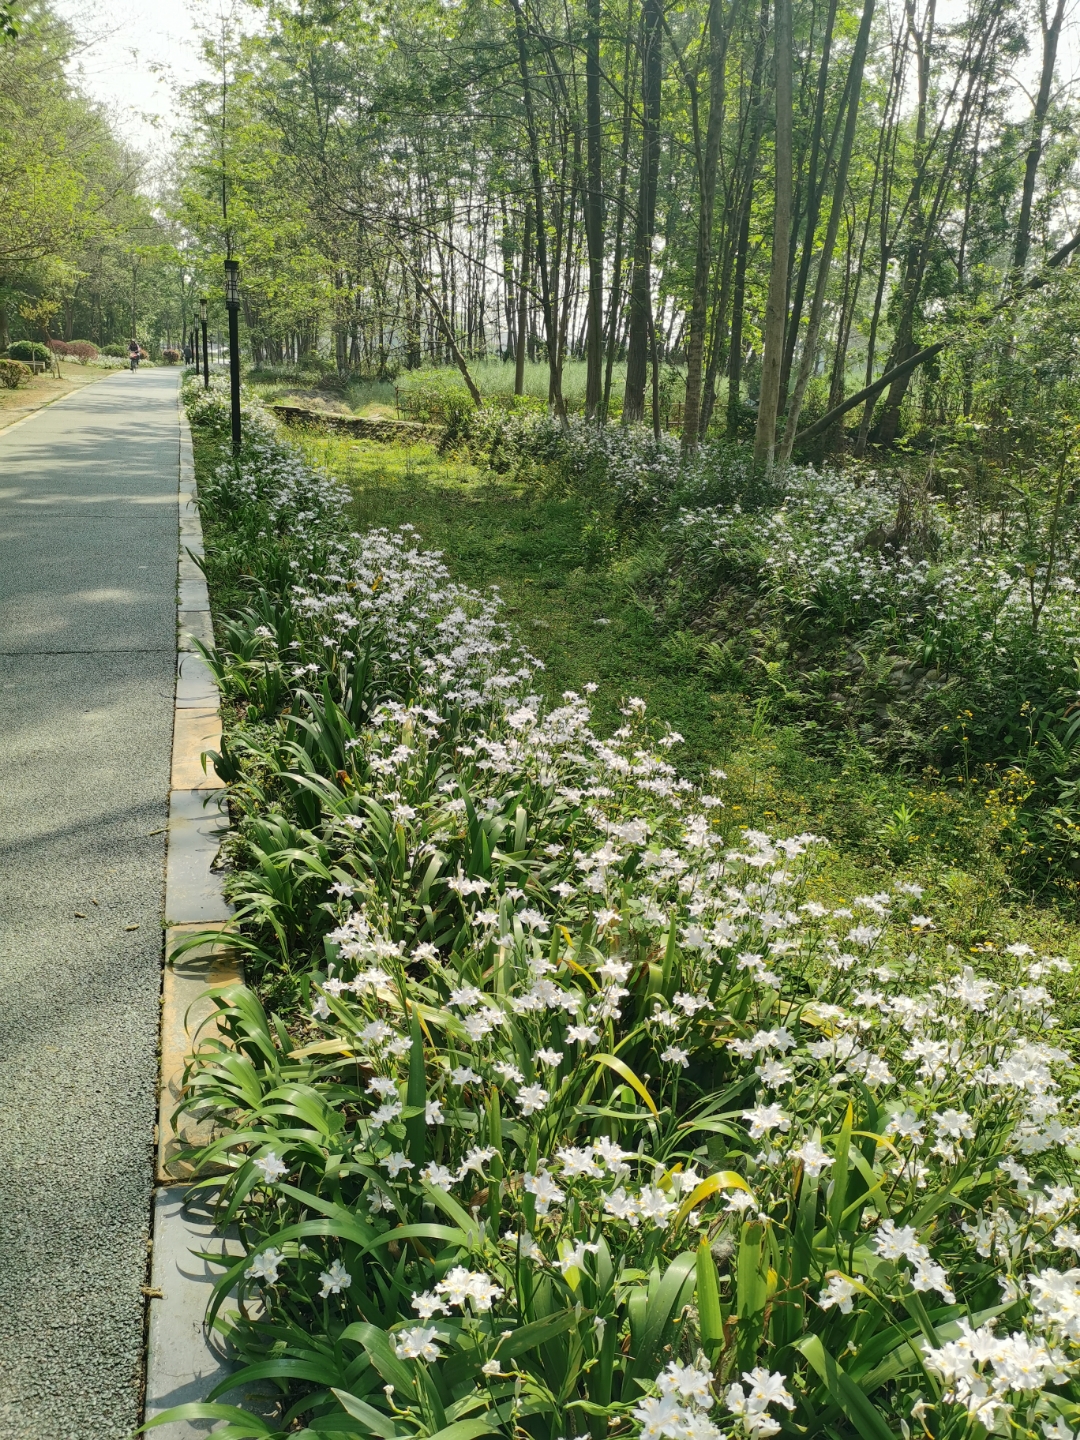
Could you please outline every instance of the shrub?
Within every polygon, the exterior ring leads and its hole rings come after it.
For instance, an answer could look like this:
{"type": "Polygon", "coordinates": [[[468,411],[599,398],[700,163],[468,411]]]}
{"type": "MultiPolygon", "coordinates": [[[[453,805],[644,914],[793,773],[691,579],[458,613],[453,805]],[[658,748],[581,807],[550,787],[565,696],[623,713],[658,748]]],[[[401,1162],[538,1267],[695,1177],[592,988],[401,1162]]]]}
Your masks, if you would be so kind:
{"type": "Polygon", "coordinates": [[[26,364],[14,359],[2,359],[0,363],[0,384],[9,389],[15,389],[19,386],[29,381],[33,373],[30,367],[26,364]]]}
{"type": "Polygon", "coordinates": [[[301,356],[297,364],[297,369],[308,377],[317,376],[337,376],[337,367],[334,360],[315,351],[311,351],[301,356]]]}
{"type": "Polygon", "coordinates": [[[115,342],[103,346],[101,352],[104,356],[114,358],[126,358],[128,353],[127,345],[115,342]]]}
{"type": "Polygon", "coordinates": [[[50,339],[47,343],[48,348],[55,356],[64,357],[70,355],[71,351],[70,345],[66,342],[60,339],[50,339]]]}
{"type": "MultiPolygon", "coordinates": [[[[289,1012],[270,1016],[250,988],[217,989],[218,1032],[191,1062],[185,1105],[220,1128],[196,1158],[220,1167],[221,1225],[235,1225],[244,1254],[223,1256],[208,1319],[227,1327],[245,1365],[232,1385],[270,1378],[286,1396],[277,1429],[234,1413],[237,1434],[326,1437],[549,1436],[703,1440],[811,1435],[1071,1435],[1076,1407],[1080,1291],[1074,1063],[1059,1043],[1051,987],[1069,994],[1068,963],[1012,943],[991,975],[936,943],[933,897],[911,880],[829,907],[809,897],[819,837],[738,831],[715,796],[678,777],[670,760],[681,738],[646,722],[643,701],[628,700],[617,734],[601,741],[578,694],[546,712],[530,688],[536,671],[498,622],[495,602],[455,584],[410,532],[349,535],[347,493],[307,467],[264,425],[200,487],[210,566],[251,588],[212,660],[230,699],[248,706],[217,759],[240,829],[234,887],[249,975],[299,980],[289,1012]],[[226,1323],[219,1307],[236,1287],[241,1313],[226,1323]]],[[[223,430],[226,395],[189,390],[194,417],[223,430]]],[[[184,1418],[226,1418],[223,1406],[184,1411],[184,1418]]]]}
{"type": "Polygon", "coordinates": [[[166,365],[175,365],[180,363],[182,359],[182,355],[181,351],[175,348],[163,348],[161,352],[161,358],[166,365]]]}
{"type": "Polygon", "coordinates": [[[11,343],[6,353],[8,359],[26,362],[51,360],[51,352],[47,346],[42,343],[24,340],[11,343]]]}
{"type": "Polygon", "coordinates": [[[67,351],[68,355],[76,359],[83,365],[98,357],[99,351],[97,346],[86,340],[73,340],[68,343],[67,351]]]}

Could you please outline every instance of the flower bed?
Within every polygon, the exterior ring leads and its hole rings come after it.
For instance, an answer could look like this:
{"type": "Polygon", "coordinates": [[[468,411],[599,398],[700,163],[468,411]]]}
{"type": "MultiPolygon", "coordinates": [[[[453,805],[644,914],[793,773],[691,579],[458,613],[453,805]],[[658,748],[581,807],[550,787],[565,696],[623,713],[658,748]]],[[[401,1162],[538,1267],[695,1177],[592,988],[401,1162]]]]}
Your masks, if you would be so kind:
{"type": "MultiPolygon", "coordinates": [[[[681,742],[628,700],[623,727],[606,741],[592,732],[586,695],[546,709],[532,692],[537,666],[499,622],[496,601],[450,584],[442,563],[403,534],[348,534],[346,493],[305,467],[255,410],[247,451],[199,484],[213,580],[247,588],[214,662],[237,716],[219,760],[237,824],[235,897],[253,979],[303,1002],[278,1018],[244,986],[215,992],[226,1042],[207,1042],[191,1065],[189,1103],[228,1127],[199,1157],[220,1164],[221,1225],[236,1224],[246,1251],[217,1282],[210,1318],[235,1286],[245,1307],[229,1334],[245,1364],[238,1381],[273,1380],[282,1390],[281,1418],[270,1423],[226,1407],[184,1407],[229,1420],[225,1433],[470,1440],[481,1435],[708,1440],[721,1436],[1034,1433],[1069,1440],[1077,1424],[1080,1277],[1070,1059],[1054,1032],[1053,988],[1068,984],[1068,963],[1013,945],[1014,983],[1002,984],[939,952],[922,890],[910,880],[830,907],[807,896],[820,839],[735,831],[725,820],[722,797],[680,779],[671,760],[681,742]]],[[[190,405],[194,423],[224,429],[216,390],[190,405]]]]}

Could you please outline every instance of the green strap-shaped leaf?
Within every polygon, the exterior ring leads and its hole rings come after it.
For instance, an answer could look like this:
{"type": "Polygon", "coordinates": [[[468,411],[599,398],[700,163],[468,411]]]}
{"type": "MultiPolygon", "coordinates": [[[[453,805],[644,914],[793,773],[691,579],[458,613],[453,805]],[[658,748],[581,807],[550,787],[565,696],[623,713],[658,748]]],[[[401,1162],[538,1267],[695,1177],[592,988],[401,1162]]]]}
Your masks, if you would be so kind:
{"type": "Polygon", "coordinates": [[[473,1419],[455,1422],[435,1432],[429,1440],[474,1440],[481,1435],[494,1434],[500,1433],[497,1425],[487,1420],[473,1419]]]}
{"type": "Polygon", "coordinates": [[[801,1352],[824,1383],[831,1399],[841,1410],[864,1440],[895,1440],[895,1436],[883,1416],[860,1388],[825,1349],[819,1336],[807,1335],[796,1346],[801,1352]]]}
{"type": "Polygon", "coordinates": [[[632,1352],[631,1373],[636,1376],[648,1371],[651,1378],[659,1367],[657,1359],[664,1333],[686,1280],[695,1267],[696,1255],[695,1251],[687,1251],[676,1257],[668,1267],[654,1295],[650,1295],[644,1312],[640,1338],[632,1335],[632,1352]]]}
{"type": "Polygon", "coordinates": [[[654,1116],[658,1115],[657,1108],[648,1091],[643,1083],[625,1062],[610,1054],[602,1053],[591,1056],[593,1062],[607,1067],[616,1073],[638,1093],[654,1116]]]}
{"type": "Polygon", "coordinates": [[[363,1322],[355,1322],[342,1331],[341,1340],[355,1340],[364,1348],[374,1367],[386,1382],[402,1390],[405,1395],[413,1394],[413,1372],[407,1364],[395,1355],[389,1335],[379,1327],[363,1322]]]}
{"type": "Polygon", "coordinates": [[[699,1245],[696,1257],[696,1293],[701,1344],[711,1362],[715,1363],[723,1343],[723,1323],[719,1297],[719,1280],[714,1258],[707,1241],[703,1240],[699,1245]]]}
{"type": "Polygon", "coordinates": [[[497,1355],[500,1361],[518,1357],[558,1336],[573,1327],[576,1322],[575,1313],[571,1310],[564,1310],[541,1320],[532,1322],[518,1329],[507,1339],[501,1341],[497,1350],[497,1355]]]}
{"type": "Polygon", "coordinates": [[[164,1412],[141,1427],[136,1433],[150,1430],[164,1424],[181,1421],[202,1419],[223,1420],[229,1422],[225,1427],[214,1431],[215,1435],[223,1437],[227,1440],[270,1440],[284,1433],[260,1417],[234,1406],[201,1402],[195,1402],[181,1405],[164,1412]]]}
{"type": "Polygon", "coordinates": [[[419,1113],[405,1121],[408,1154],[418,1174],[426,1162],[426,1127],[424,1113],[427,1098],[423,1038],[416,1009],[412,1007],[410,1011],[411,1044],[406,1099],[407,1106],[418,1107],[419,1113]]]}
{"type": "Polygon", "coordinates": [[[350,1393],[338,1388],[333,1388],[332,1392],[348,1415],[360,1422],[368,1432],[385,1440],[396,1440],[397,1430],[391,1418],[350,1393]]]}
{"type": "Polygon", "coordinates": [[[849,1155],[853,1125],[853,1108],[849,1101],[836,1146],[834,1163],[832,1167],[833,1191],[830,1200],[830,1219],[835,1230],[839,1230],[844,1213],[848,1186],[848,1169],[849,1155]]]}

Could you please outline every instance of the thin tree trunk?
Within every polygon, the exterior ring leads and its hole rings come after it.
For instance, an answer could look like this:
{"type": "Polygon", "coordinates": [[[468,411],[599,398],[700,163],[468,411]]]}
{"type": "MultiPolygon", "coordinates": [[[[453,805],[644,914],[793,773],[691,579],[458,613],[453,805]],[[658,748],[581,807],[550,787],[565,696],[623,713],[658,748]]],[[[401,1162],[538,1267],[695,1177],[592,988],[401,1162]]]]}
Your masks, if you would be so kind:
{"type": "MultiPolygon", "coordinates": [[[[443,330],[450,355],[460,371],[475,405],[479,408],[483,408],[483,400],[470,372],[465,358],[457,343],[452,323],[447,318],[432,288],[419,274],[414,272],[414,278],[427,299],[435,319],[443,330]]],[[[395,246],[400,262],[411,269],[411,264],[399,246],[395,246]]]]}
{"type": "Polygon", "coordinates": [[[655,224],[656,197],[659,167],[659,129],[661,90],[661,0],[645,0],[643,8],[642,75],[643,120],[640,181],[630,302],[630,326],[623,414],[623,424],[639,422],[644,418],[645,391],[649,357],[652,301],[651,292],[651,253],[655,224]]]}
{"type": "MultiPolygon", "coordinates": [[[[910,375],[920,366],[932,360],[956,338],[955,333],[921,349],[903,361],[889,368],[879,379],[845,400],[810,425],[796,437],[796,442],[808,439],[830,428],[842,415],[855,406],[873,398],[883,389],[910,375]]],[[[1057,250],[1046,262],[1042,270],[1024,284],[1019,293],[1034,292],[1049,283],[1048,271],[1060,267],[1068,257],[1080,249],[1080,232],[1057,250]]],[[[985,325],[995,316],[1007,308],[1017,296],[1011,294],[977,319],[976,324],[985,325]]]]}
{"type": "Polygon", "coordinates": [[[585,416],[591,420],[597,415],[602,397],[603,260],[604,256],[604,226],[603,221],[600,38],[601,9],[599,0],[587,0],[586,69],[587,192],[584,209],[588,263],[588,295],[586,339],[585,343],[586,369],[585,416]]]}
{"type": "Polygon", "coordinates": [[[531,201],[526,201],[523,226],[521,270],[518,287],[517,337],[515,361],[515,374],[514,395],[519,396],[523,395],[528,323],[529,278],[531,270],[531,246],[532,212],[531,201]]]}
{"type": "Polygon", "coordinates": [[[716,180],[724,118],[727,30],[723,23],[722,0],[711,0],[709,11],[709,38],[710,104],[705,146],[699,177],[699,205],[694,279],[689,322],[689,337],[682,441],[685,451],[696,448],[699,438],[702,382],[711,262],[716,180]]]}
{"type": "Polygon", "coordinates": [[[627,16],[623,67],[624,101],[620,150],[620,165],[615,221],[616,225],[613,255],[612,280],[606,326],[607,335],[602,413],[602,419],[606,423],[609,411],[614,360],[618,345],[622,299],[622,282],[632,108],[632,97],[636,63],[636,50],[632,43],[632,19],[634,0],[627,0],[627,16]]]}
{"type": "Polygon", "coordinates": [[[773,240],[762,362],[762,379],[754,448],[755,465],[771,465],[774,459],[780,380],[786,325],[788,270],[791,224],[792,188],[792,31],[791,0],[776,0],[774,26],[775,104],[775,186],[773,240]]]}
{"type": "Polygon", "coordinates": [[[822,251],[819,261],[814,294],[795,387],[789,403],[781,451],[781,460],[786,463],[790,458],[806,388],[812,373],[834,249],[841,219],[856,129],[864,68],[876,0],[866,0],[850,64],[848,83],[848,107],[829,217],[822,251]]]}
{"type": "Polygon", "coordinates": [[[831,147],[823,161],[820,153],[827,99],[827,87],[838,0],[829,0],[818,78],[807,175],[807,207],[800,260],[791,297],[791,313],[787,330],[780,388],[782,398],[787,394],[813,252],[831,147]]]}
{"type": "Polygon", "coordinates": [[[528,59],[527,28],[521,0],[511,0],[514,13],[519,68],[522,82],[529,144],[536,240],[535,249],[536,267],[539,273],[543,316],[547,341],[551,398],[556,416],[565,421],[565,409],[562,397],[558,361],[557,318],[553,306],[547,252],[543,180],[532,88],[528,59]]]}
{"type": "Polygon", "coordinates": [[[749,249],[749,232],[757,158],[764,119],[764,107],[761,93],[768,28],[769,0],[761,0],[759,26],[749,100],[750,120],[750,134],[745,163],[736,252],[731,331],[727,420],[728,436],[733,439],[737,432],[741,400],[742,330],[745,305],[745,280],[749,249]]]}
{"type": "Polygon", "coordinates": [[[1065,9],[1065,0],[1058,0],[1053,17],[1048,25],[1046,0],[1040,0],[1039,10],[1043,44],[1043,56],[1040,83],[1032,115],[1031,136],[1026,158],[1020,211],[1014,249],[1013,266],[1018,272],[1024,268],[1030,248],[1030,222],[1037,172],[1042,153],[1043,132],[1050,99],[1058,45],[1065,9]]]}

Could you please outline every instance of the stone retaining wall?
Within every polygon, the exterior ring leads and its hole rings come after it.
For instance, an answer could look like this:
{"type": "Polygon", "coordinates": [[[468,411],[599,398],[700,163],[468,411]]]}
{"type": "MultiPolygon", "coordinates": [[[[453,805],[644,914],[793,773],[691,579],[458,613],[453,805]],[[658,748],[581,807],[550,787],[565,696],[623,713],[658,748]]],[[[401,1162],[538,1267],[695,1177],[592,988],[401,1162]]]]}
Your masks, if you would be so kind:
{"type": "Polygon", "coordinates": [[[437,443],[441,436],[441,427],[418,422],[386,418],[354,416],[282,403],[277,403],[268,407],[279,419],[290,425],[299,425],[350,434],[358,438],[369,439],[387,443],[403,443],[423,441],[437,443]]]}

